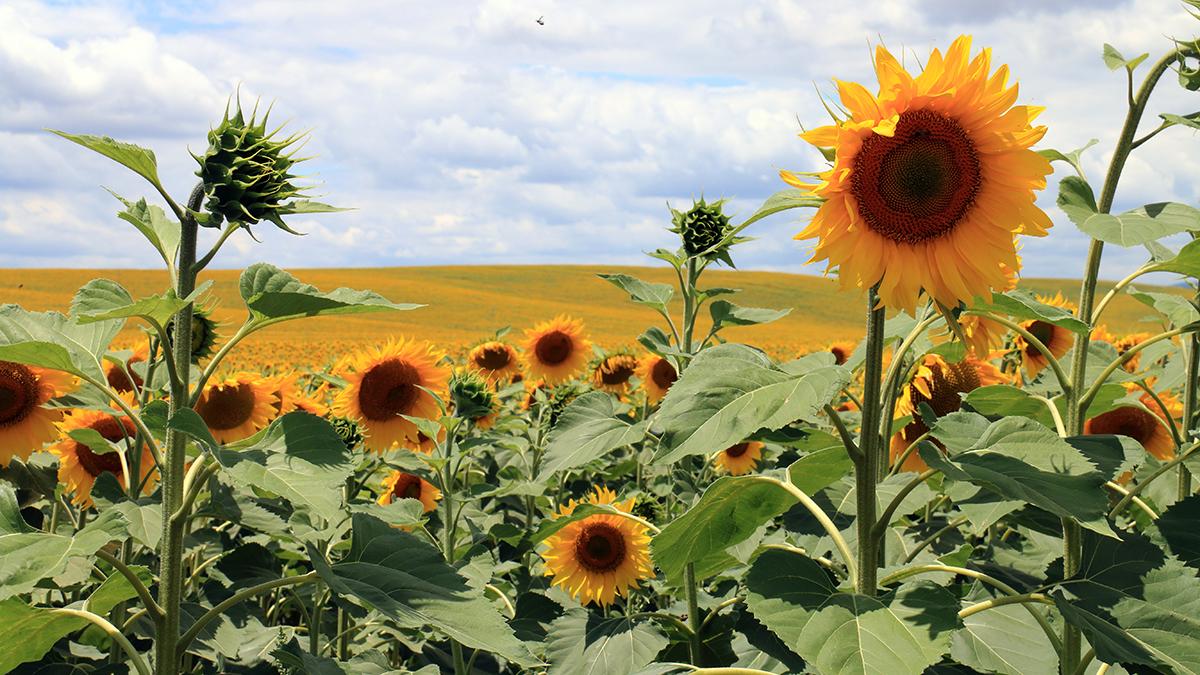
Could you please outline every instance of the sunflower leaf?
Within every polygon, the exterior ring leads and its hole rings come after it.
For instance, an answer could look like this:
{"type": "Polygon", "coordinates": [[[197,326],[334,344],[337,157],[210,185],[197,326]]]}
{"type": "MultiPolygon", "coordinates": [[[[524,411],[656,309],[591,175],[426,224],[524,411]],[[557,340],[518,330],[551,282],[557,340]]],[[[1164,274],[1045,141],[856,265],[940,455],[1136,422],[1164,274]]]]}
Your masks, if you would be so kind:
{"type": "Polygon", "coordinates": [[[257,263],[245,269],[240,278],[240,293],[250,312],[252,320],[259,323],[272,323],[309,316],[320,316],[387,311],[399,311],[416,309],[424,305],[393,303],[373,291],[364,291],[342,288],[327,292],[322,292],[312,285],[301,282],[292,275],[274,266],[264,263],[257,263]]]}
{"type": "Polygon", "coordinates": [[[1184,204],[1169,202],[1149,204],[1118,214],[1100,213],[1092,190],[1086,181],[1076,176],[1069,176],[1060,182],[1058,205],[1081,231],[1098,240],[1124,247],[1139,246],[1183,231],[1200,231],[1200,210],[1184,204]]]}
{"type": "Polygon", "coordinates": [[[1149,53],[1144,53],[1139,56],[1132,59],[1127,59],[1114,47],[1106,42],[1103,46],[1102,56],[1105,64],[1110,70],[1116,70],[1123,67],[1132,72],[1139,65],[1149,57],[1149,53]]]}
{"type": "Polygon", "coordinates": [[[726,300],[717,300],[710,304],[709,309],[713,324],[711,332],[715,333],[725,325],[745,326],[769,323],[780,319],[791,313],[792,309],[777,310],[765,308],[742,307],[726,300]]]}
{"type": "Polygon", "coordinates": [[[1130,287],[1128,292],[1133,297],[1164,315],[1174,327],[1182,327],[1200,321],[1200,312],[1190,299],[1179,295],[1167,293],[1138,291],[1130,287]]]}
{"type": "Polygon", "coordinates": [[[0,534],[0,600],[28,592],[41,580],[57,576],[65,571],[73,558],[89,558],[103,545],[126,536],[126,521],[123,515],[113,511],[103,511],[80,531],[71,536],[37,532],[19,532],[0,534]]]}
{"type": "Polygon", "coordinates": [[[1088,143],[1081,147],[1068,153],[1064,153],[1058,150],[1052,149],[1045,149],[1037,151],[1040,155],[1050,161],[1061,161],[1066,163],[1073,167],[1080,178],[1084,179],[1085,172],[1084,172],[1081,161],[1081,154],[1085,151],[1098,143],[1098,139],[1093,138],[1088,141],[1088,143]]]}
{"type": "Polygon", "coordinates": [[[629,275],[621,274],[601,274],[596,275],[628,293],[632,301],[665,312],[673,296],[673,290],[671,285],[646,282],[629,275]]]}
{"type": "Polygon", "coordinates": [[[102,322],[84,326],[61,314],[54,312],[29,312],[16,305],[2,305],[0,309],[0,359],[62,371],[101,382],[106,379],[99,359],[122,326],[120,321],[102,322]]]}
{"type": "Polygon", "coordinates": [[[1009,675],[1023,675],[1027,673],[1050,673],[1058,670],[1058,657],[1043,631],[1025,606],[1008,605],[973,614],[963,620],[963,629],[952,634],[950,655],[955,661],[981,672],[1009,675]]]}
{"type": "Polygon", "coordinates": [[[205,281],[186,298],[179,298],[173,290],[135,300],[126,289],[117,282],[105,279],[94,279],[78,290],[72,301],[71,313],[81,325],[101,321],[141,317],[160,327],[164,327],[170,319],[211,287],[212,281],[205,281]]]}
{"type": "Polygon", "coordinates": [[[112,190],[108,190],[113,196],[125,205],[125,209],[117,213],[118,217],[133,225],[152,245],[168,266],[173,266],[181,237],[181,227],[178,221],[168,217],[160,207],[150,204],[143,198],[133,203],[126,200],[112,190]]]}
{"type": "Polygon", "coordinates": [[[153,151],[139,146],[118,141],[110,137],[84,134],[74,134],[52,129],[48,131],[107,157],[125,166],[144,178],[157,188],[161,186],[157,171],[157,162],[153,151]]]}
{"type": "Polygon", "coordinates": [[[546,645],[546,655],[551,664],[551,671],[557,675],[624,675],[637,672],[654,661],[659,652],[669,644],[668,638],[651,622],[637,622],[625,617],[606,618],[582,608],[575,608],[568,611],[552,623],[546,645]]]}
{"type": "Polygon", "coordinates": [[[29,533],[37,531],[27,523],[21,514],[21,508],[17,498],[15,488],[9,483],[5,481],[0,481],[0,535],[29,533]]]}
{"type": "Polygon", "coordinates": [[[1076,317],[1066,309],[1041,302],[1029,291],[1019,289],[1000,293],[993,293],[990,306],[986,304],[976,308],[1008,315],[1020,319],[1041,321],[1064,328],[1073,332],[1082,334],[1089,330],[1087,324],[1076,317]]]}
{"type": "Polygon", "coordinates": [[[798,188],[789,188],[777,192],[767,198],[759,208],[748,218],[731,232],[730,237],[757,221],[774,214],[791,209],[805,207],[817,208],[825,201],[821,198],[813,196],[798,188]]]}
{"type": "Polygon", "coordinates": [[[1200,277],[1200,239],[1194,239],[1186,244],[1180,251],[1171,258],[1157,262],[1153,266],[1154,270],[1175,273],[1191,277],[1200,277]]]}
{"type": "Polygon", "coordinates": [[[556,516],[543,522],[536,531],[531,534],[531,543],[538,544],[572,523],[592,515],[602,514],[619,515],[624,513],[610,504],[598,504],[584,503],[576,506],[569,514],[556,516]]]}
{"type": "Polygon", "coordinates": [[[617,416],[614,398],[605,392],[589,392],[571,402],[565,409],[547,438],[547,446],[538,480],[542,481],[557,472],[578,467],[606,455],[616,449],[636,443],[645,437],[647,422],[630,423],[617,416]]]}

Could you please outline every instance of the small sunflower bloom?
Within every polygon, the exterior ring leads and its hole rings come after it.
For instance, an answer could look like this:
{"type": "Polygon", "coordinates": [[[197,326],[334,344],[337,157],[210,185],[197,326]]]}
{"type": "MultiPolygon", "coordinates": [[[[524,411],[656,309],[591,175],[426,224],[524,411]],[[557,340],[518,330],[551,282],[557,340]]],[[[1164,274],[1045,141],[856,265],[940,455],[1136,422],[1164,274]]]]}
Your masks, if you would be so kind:
{"type": "Polygon", "coordinates": [[[753,472],[762,458],[763,443],[755,441],[743,441],[718,452],[714,457],[714,464],[719,472],[734,476],[743,475],[753,472]]]}
{"type": "Polygon", "coordinates": [[[491,340],[477,345],[470,350],[466,361],[469,367],[479,372],[492,383],[509,381],[520,372],[520,361],[518,353],[513,346],[501,341],[491,340]]]}
{"type": "MultiPolygon", "coordinates": [[[[96,480],[104,473],[112,473],[124,486],[125,476],[119,452],[98,453],[69,435],[72,430],[93,429],[109,442],[121,447],[136,436],[137,430],[132,420],[124,416],[117,416],[102,411],[81,409],[69,412],[60,424],[61,440],[49,449],[59,459],[58,478],[72,498],[72,502],[85,508],[93,504],[91,493],[96,480]]],[[[139,473],[144,482],[144,492],[149,493],[153,489],[155,472],[154,459],[148,447],[144,447],[139,464],[139,473]]],[[[123,400],[132,407],[135,403],[131,395],[123,394],[123,400]]]]}
{"type": "MultiPolygon", "coordinates": [[[[1166,391],[1159,395],[1162,405],[1146,392],[1139,399],[1144,407],[1130,406],[1119,407],[1086,420],[1084,426],[1084,435],[1121,435],[1137,441],[1150,454],[1163,462],[1175,456],[1175,442],[1169,426],[1171,420],[1183,417],[1183,406],[1177,397],[1166,391]]],[[[1140,390],[1135,383],[1127,383],[1125,388],[1131,392],[1140,390]]]]}
{"type": "Polygon", "coordinates": [[[591,342],[586,338],[582,321],[561,315],[552,320],[540,323],[525,332],[524,358],[527,372],[535,379],[544,380],[548,385],[553,386],[571,379],[587,364],[591,350],[591,342]]]}
{"type": "Polygon", "coordinates": [[[384,480],[382,493],[378,499],[378,505],[388,505],[399,499],[411,498],[420,501],[424,513],[428,513],[437,509],[437,502],[442,499],[442,493],[437,487],[417,475],[393,470],[384,480]]]}
{"type": "Polygon", "coordinates": [[[629,391],[631,380],[638,370],[638,359],[631,354],[618,353],[607,357],[600,361],[593,370],[591,378],[592,386],[596,389],[618,395],[623,395],[629,391]]]}
{"type": "Polygon", "coordinates": [[[213,436],[220,443],[232,443],[248,438],[267,426],[278,414],[278,398],[271,383],[255,373],[239,372],[223,380],[207,385],[198,399],[195,410],[205,422],[213,436]]]}
{"type": "Polygon", "coordinates": [[[670,388],[678,379],[678,373],[672,363],[667,359],[656,354],[648,354],[639,361],[637,376],[641,381],[649,404],[654,405],[662,400],[670,388]]]}
{"type": "MultiPolygon", "coordinates": [[[[1067,329],[1042,320],[1031,320],[1020,324],[1024,329],[1040,341],[1056,359],[1063,357],[1074,346],[1074,334],[1067,329]]],[[[1033,378],[1049,365],[1049,361],[1043,353],[1021,335],[1016,335],[1015,344],[1021,356],[1022,363],[1028,377],[1033,378]]],[[[1052,296],[1037,295],[1038,302],[1075,312],[1077,305],[1066,299],[1060,292],[1052,296]]]]}
{"type": "Polygon", "coordinates": [[[66,373],[7,361],[0,361],[0,467],[7,466],[14,457],[27,460],[31,454],[60,436],[56,424],[62,420],[63,412],[46,407],[48,401],[71,392],[76,386],[75,378],[66,373]]]}

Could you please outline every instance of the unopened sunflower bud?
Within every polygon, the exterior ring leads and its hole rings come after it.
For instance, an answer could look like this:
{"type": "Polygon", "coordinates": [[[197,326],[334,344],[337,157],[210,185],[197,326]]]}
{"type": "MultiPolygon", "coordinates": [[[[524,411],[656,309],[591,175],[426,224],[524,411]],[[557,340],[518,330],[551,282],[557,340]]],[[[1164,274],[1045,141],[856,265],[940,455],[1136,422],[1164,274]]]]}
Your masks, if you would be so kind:
{"type": "Polygon", "coordinates": [[[685,250],[689,256],[694,256],[707,252],[711,255],[719,252],[709,250],[724,240],[731,230],[730,220],[722,211],[724,200],[708,203],[702,197],[689,211],[682,212],[672,209],[674,227],[671,231],[681,234],[685,250]]]}

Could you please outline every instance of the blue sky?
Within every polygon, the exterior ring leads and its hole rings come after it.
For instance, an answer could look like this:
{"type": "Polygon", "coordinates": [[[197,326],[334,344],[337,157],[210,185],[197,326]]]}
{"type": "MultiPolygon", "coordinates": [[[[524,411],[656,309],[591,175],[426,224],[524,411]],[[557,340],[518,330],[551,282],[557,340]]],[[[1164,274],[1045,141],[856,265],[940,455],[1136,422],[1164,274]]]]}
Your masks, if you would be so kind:
{"type": "MultiPolygon", "coordinates": [[[[187,194],[205,133],[239,85],[244,99],[274,100],[277,119],[312,130],[310,171],[325,200],[357,211],[295,220],[301,239],[260,227],[261,244],[239,234],[218,262],[231,268],[262,259],[290,267],[529,263],[644,264],[643,251],[672,244],[666,205],[687,206],[693,197],[732,197],[728,210],[744,217],[781,185],[776,171],[819,169],[820,157],[795,137],[799,124],[818,125],[826,119],[814,87],[829,92],[831,77],[872,82],[868,44],[882,40],[913,64],[960,33],[970,33],[1021,81],[1021,102],[1047,106],[1045,146],[1068,150],[1101,139],[1084,157],[1088,174],[1098,184],[1123,115],[1124,81],[1100,62],[1101,43],[1110,42],[1128,55],[1165,52],[1168,36],[1190,37],[1200,25],[1171,0],[963,2],[959,0],[897,0],[846,4],[760,0],[736,3],[681,0],[630,3],[542,0],[463,2],[48,2],[0,0],[0,267],[150,267],[155,257],[128,226],[114,217],[117,204],[100,186],[134,198],[147,192],[137,178],[42,131],[44,127],[110,135],[154,148],[167,186],[177,195],[187,194]]],[[[1118,208],[1165,200],[1196,203],[1200,159],[1193,131],[1173,128],[1137,151],[1120,186],[1118,208]]],[[[741,267],[809,273],[806,245],[790,238],[801,225],[788,213],[758,223],[737,258],[741,267]]],[[[1025,240],[1026,275],[1077,276],[1086,247],[1083,238],[1053,205],[1053,186],[1040,201],[1058,225],[1046,240],[1025,240]]],[[[1198,97],[1166,79],[1149,112],[1194,112],[1198,97]]],[[[1104,276],[1121,276],[1145,257],[1140,250],[1110,250],[1104,276]]]]}

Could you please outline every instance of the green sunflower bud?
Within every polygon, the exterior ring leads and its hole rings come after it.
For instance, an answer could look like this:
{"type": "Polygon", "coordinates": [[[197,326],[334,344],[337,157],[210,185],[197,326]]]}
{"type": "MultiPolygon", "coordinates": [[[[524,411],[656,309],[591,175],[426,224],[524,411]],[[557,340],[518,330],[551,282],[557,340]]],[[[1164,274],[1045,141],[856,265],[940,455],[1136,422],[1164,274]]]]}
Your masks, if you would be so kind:
{"type": "Polygon", "coordinates": [[[689,256],[695,256],[707,251],[714,256],[719,252],[709,250],[724,240],[731,230],[730,220],[722,211],[725,200],[707,203],[702,197],[689,211],[682,212],[671,209],[673,217],[672,221],[675,227],[671,231],[680,234],[683,241],[685,250],[689,256]]]}
{"type": "Polygon", "coordinates": [[[449,384],[449,390],[456,417],[468,419],[477,419],[493,413],[496,401],[495,395],[485,379],[474,371],[466,370],[454,375],[449,384]]]}
{"type": "Polygon", "coordinates": [[[352,450],[360,444],[361,444],[365,437],[358,423],[351,419],[342,417],[334,417],[329,420],[331,425],[348,450],[352,450]]]}
{"type": "MultiPolygon", "coordinates": [[[[217,323],[204,308],[194,307],[191,325],[191,362],[196,363],[213,355],[217,337],[217,323]]],[[[173,319],[166,324],[166,332],[169,340],[174,338],[173,319]]]]}

